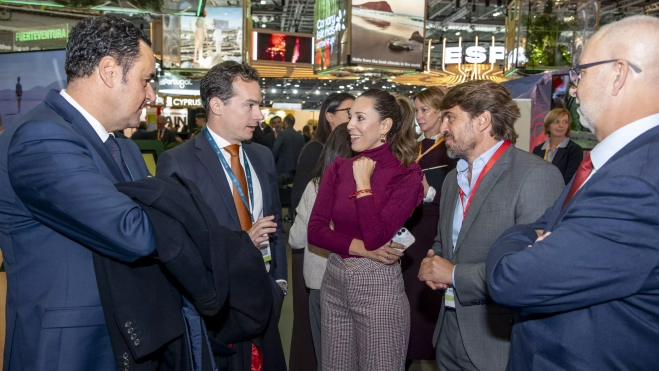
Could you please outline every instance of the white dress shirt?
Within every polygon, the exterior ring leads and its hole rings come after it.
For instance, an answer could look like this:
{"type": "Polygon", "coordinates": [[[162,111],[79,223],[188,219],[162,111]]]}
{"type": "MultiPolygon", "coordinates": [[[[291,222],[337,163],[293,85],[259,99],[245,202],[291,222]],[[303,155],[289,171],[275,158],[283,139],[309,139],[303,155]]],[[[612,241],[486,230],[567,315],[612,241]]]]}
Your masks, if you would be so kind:
{"type": "Polygon", "coordinates": [[[69,95],[66,93],[65,89],[61,89],[60,95],[70,103],[76,110],[80,112],[96,132],[103,143],[107,140],[110,134],[108,132],[99,121],[95,118],[79,104],[69,95]]]}

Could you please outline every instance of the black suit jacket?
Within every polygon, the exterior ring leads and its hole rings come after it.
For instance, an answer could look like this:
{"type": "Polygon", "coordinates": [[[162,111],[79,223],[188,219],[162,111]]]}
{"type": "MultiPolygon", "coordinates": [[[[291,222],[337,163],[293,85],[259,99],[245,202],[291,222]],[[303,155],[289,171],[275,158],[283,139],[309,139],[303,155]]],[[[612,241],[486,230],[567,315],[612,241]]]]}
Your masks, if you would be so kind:
{"type": "Polygon", "coordinates": [[[272,149],[275,157],[278,176],[290,176],[290,171],[296,169],[299,156],[305,144],[304,137],[292,127],[289,127],[278,134],[272,149]]]}
{"type": "MultiPolygon", "coordinates": [[[[243,142],[243,148],[252,166],[252,170],[258,179],[262,189],[263,209],[263,216],[274,215],[278,230],[269,238],[272,255],[269,273],[274,296],[273,311],[268,328],[263,336],[253,338],[254,343],[259,347],[263,346],[264,364],[276,371],[286,366],[278,330],[279,311],[283,302],[283,294],[274,280],[287,280],[287,267],[285,237],[282,221],[274,159],[270,150],[263,146],[252,142],[243,142]]],[[[230,184],[227,179],[220,161],[205,135],[202,133],[181,145],[162,154],[158,160],[157,171],[159,176],[166,176],[176,172],[193,181],[199,188],[204,199],[211,207],[221,225],[235,231],[241,231],[240,224],[234,202],[230,184]]]]}
{"type": "Polygon", "coordinates": [[[266,135],[272,132],[273,130],[271,126],[269,125],[265,125],[262,129],[263,133],[266,135]]]}
{"type": "MultiPolygon", "coordinates": [[[[185,295],[209,324],[211,347],[215,354],[225,355],[233,353],[227,344],[257,335],[263,331],[268,323],[271,300],[254,299],[271,296],[271,291],[260,253],[251,248],[252,241],[245,232],[235,233],[219,225],[211,209],[204,201],[193,183],[175,175],[171,178],[148,178],[135,182],[118,184],[117,188],[135,200],[144,209],[153,225],[158,259],[146,258],[134,263],[122,263],[98,255],[93,259],[102,302],[115,355],[120,369],[127,364],[138,370],[186,370],[189,364],[186,333],[182,314],[181,295],[185,295]],[[254,295],[242,295],[248,291],[254,295]]],[[[204,359],[203,370],[210,369],[209,360],[204,359]]]]}
{"type": "MultiPolygon", "coordinates": [[[[176,134],[172,131],[168,129],[164,129],[163,135],[160,140],[161,140],[164,146],[166,146],[170,143],[176,143],[176,134]]],[[[158,138],[158,130],[154,130],[149,132],[149,135],[148,139],[155,140],[159,139],[158,138]]]]}
{"type": "Polygon", "coordinates": [[[150,136],[150,132],[146,131],[147,130],[138,129],[138,130],[134,132],[130,138],[130,139],[135,140],[146,140],[151,139],[150,136]]]}
{"type": "Polygon", "coordinates": [[[303,194],[308,184],[312,179],[312,173],[318,162],[323,149],[323,144],[317,141],[309,141],[303,148],[300,154],[297,166],[291,194],[291,208],[296,209],[300,202],[303,194]]]}
{"type": "MultiPolygon", "coordinates": [[[[577,144],[570,140],[565,148],[558,148],[551,162],[554,165],[559,168],[560,171],[564,178],[565,185],[569,183],[575,174],[583,158],[583,149],[577,144]]],[[[541,149],[544,143],[537,146],[533,149],[533,154],[537,155],[544,158],[545,150],[541,149]]]]}

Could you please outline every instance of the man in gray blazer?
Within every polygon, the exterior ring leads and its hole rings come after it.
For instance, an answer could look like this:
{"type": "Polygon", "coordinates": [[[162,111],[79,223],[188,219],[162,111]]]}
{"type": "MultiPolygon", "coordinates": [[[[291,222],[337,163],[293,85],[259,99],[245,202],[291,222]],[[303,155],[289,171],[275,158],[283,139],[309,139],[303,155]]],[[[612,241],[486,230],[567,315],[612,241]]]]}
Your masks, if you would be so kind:
{"type": "Polygon", "coordinates": [[[449,156],[459,159],[456,169],[448,174],[441,191],[443,196],[440,203],[440,220],[434,245],[421,265],[418,278],[443,295],[444,299],[433,338],[439,370],[505,370],[508,360],[514,312],[493,303],[489,296],[485,276],[485,262],[489,249],[500,234],[513,225],[534,222],[557,199],[564,187],[562,176],[556,167],[538,157],[513,147],[517,137],[513,125],[519,115],[519,110],[504,87],[491,81],[472,81],[452,88],[441,103],[444,114],[441,130],[446,142],[449,156]]]}

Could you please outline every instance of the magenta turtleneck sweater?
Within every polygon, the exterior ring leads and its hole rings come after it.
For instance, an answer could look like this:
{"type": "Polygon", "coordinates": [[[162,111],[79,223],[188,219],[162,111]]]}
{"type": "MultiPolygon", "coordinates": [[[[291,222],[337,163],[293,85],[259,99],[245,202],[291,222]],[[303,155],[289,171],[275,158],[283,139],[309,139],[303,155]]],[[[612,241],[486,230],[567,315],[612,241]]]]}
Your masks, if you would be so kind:
{"type": "Polygon", "coordinates": [[[308,243],[341,255],[344,258],[349,257],[349,248],[353,239],[363,240],[366,250],[375,250],[387,243],[404,224],[416,206],[420,204],[423,198],[422,173],[421,168],[416,163],[404,168],[393,153],[387,143],[374,149],[368,150],[350,159],[337,158],[327,168],[323,175],[318,194],[308,225],[308,243]],[[357,191],[352,168],[354,161],[362,156],[370,158],[377,162],[371,178],[371,188],[374,195],[358,198],[348,198],[357,191]],[[330,221],[334,221],[334,231],[330,227],[330,221]]]}

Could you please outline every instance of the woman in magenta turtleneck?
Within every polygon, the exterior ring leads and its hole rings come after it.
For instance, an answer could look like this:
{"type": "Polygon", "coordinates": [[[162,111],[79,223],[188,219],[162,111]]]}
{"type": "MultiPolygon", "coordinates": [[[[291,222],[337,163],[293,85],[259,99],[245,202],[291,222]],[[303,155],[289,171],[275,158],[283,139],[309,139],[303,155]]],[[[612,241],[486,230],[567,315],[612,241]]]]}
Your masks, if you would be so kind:
{"type": "Polygon", "coordinates": [[[422,172],[415,162],[418,152],[414,129],[414,110],[408,98],[393,96],[385,91],[371,88],[356,99],[350,111],[351,117],[348,126],[351,137],[352,149],[360,154],[350,159],[338,158],[326,168],[308,225],[308,242],[331,252],[321,289],[322,355],[322,370],[404,370],[410,328],[409,305],[404,289],[400,264],[395,264],[402,254],[393,248],[401,246],[390,241],[423,199],[422,172]]]}

